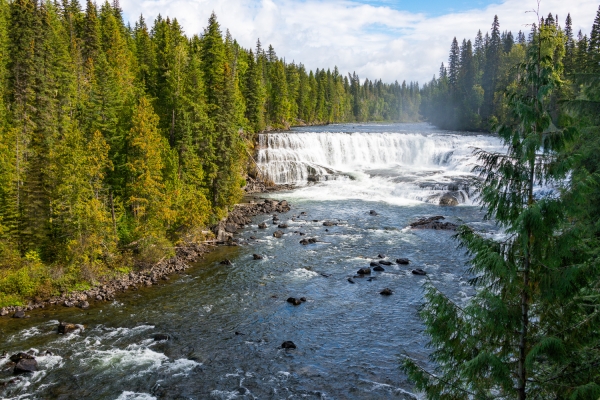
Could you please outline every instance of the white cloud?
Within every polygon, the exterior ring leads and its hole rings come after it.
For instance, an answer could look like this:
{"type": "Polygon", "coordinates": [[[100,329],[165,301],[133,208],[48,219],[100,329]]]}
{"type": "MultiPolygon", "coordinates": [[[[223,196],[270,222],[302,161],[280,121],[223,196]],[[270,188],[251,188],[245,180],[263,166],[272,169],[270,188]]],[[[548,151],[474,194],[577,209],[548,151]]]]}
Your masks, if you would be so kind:
{"type": "MultiPolygon", "coordinates": [[[[525,12],[537,7],[536,0],[508,0],[479,9],[433,17],[396,10],[388,7],[367,5],[355,1],[337,0],[162,0],[120,0],[126,16],[133,22],[142,13],[150,25],[158,14],[178,19],[188,35],[201,33],[213,9],[223,29],[228,29],[241,45],[253,48],[258,37],[266,48],[271,43],[280,57],[301,62],[309,69],[338,67],[342,73],[357,71],[361,78],[382,79],[387,82],[407,80],[428,81],[438,71],[441,61],[446,62],[452,37],[473,39],[478,29],[485,33],[490,28],[494,14],[499,16],[501,30],[529,32],[528,24],[536,19],[535,15],[525,12]]],[[[589,34],[598,5],[597,0],[545,0],[540,7],[540,14],[557,13],[562,24],[567,14],[571,12],[575,33],[579,30],[589,34]]]]}

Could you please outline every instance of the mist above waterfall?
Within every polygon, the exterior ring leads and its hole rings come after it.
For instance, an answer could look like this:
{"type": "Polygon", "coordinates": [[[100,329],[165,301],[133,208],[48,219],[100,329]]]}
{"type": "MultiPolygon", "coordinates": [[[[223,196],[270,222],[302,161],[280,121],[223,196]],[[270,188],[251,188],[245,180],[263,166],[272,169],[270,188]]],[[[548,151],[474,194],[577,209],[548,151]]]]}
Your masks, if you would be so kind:
{"type": "Polygon", "coordinates": [[[470,196],[475,176],[471,171],[477,161],[473,154],[474,147],[501,151],[502,145],[495,136],[436,130],[425,124],[394,124],[390,125],[369,125],[367,130],[363,125],[342,125],[306,128],[289,132],[263,134],[259,135],[258,165],[265,176],[279,184],[294,184],[305,187],[296,193],[310,192],[311,197],[326,199],[354,198],[404,204],[414,202],[437,202],[444,193],[450,192],[461,203],[471,204],[470,196]]]}

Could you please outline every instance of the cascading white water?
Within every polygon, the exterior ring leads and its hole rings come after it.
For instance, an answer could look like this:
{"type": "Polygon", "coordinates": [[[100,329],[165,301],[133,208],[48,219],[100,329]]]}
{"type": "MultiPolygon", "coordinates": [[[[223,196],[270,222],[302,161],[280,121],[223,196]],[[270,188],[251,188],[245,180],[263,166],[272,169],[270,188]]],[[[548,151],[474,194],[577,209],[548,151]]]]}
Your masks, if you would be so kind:
{"type": "Polygon", "coordinates": [[[468,202],[469,192],[467,187],[474,177],[471,171],[476,162],[472,148],[483,148],[489,150],[501,150],[501,144],[497,138],[485,135],[464,135],[430,130],[426,133],[414,132],[290,132],[263,134],[259,135],[258,166],[266,177],[279,184],[295,184],[301,186],[317,181],[337,181],[326,183],[338,194],[341,189],[351,197],[373,198],[372,190],[377,188],[378,195],[374,198],[382,198],[385,191],[392,197],[408,200],[437,202],[445,191],[454,191],[459,202],[468,202]]]}

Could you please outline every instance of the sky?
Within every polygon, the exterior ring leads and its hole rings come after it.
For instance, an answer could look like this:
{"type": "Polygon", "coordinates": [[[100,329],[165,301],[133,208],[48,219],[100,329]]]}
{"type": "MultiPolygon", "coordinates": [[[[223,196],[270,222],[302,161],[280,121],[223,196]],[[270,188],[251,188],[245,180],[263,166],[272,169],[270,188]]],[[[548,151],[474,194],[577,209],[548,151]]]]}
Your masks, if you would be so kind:
{"type": "MultiPolygon", "coordinates": [[[[342,74],[356,72],[360,78],[381,79],[385,82],[404,81],[428,82],[439,70],[440,64],[447,61],[450,45],[454,36],[460,41],[464,38],[473,40],[479,28],[484,33],[490,29],[494,15],[498,15],[501,31],[509,30],[516,34],[519,30],[529,32],[531,23],[536,21],[537,0],[476,0],[472,1],[458,0],[263,0],[120,0],[125,18],[133,24],[142,13],[149,25],[159,14],[177,19],[188,35],[202,34],[210,15],[214,11],[224,33],[228,28],[232,35],[243,47],[254,48],[258,38],[265,48],[272,44],[277,54],[288,62],[302,63],[309,69],[338,67],[342,74]]],[[[557,15],[562,26],[568,13],[572,16],[574,32],[581,30],[589,35],[599,4],[598,0],[543,0],[539,6],[539,16],[545,16],[550,12],[557,15]]]]}

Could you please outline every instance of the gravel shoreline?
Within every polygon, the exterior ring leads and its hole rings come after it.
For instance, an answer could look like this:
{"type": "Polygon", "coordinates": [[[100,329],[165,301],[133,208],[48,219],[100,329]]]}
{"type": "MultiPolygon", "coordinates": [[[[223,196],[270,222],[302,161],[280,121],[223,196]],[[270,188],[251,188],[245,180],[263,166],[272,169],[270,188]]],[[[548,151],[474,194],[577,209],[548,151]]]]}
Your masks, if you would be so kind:
{"type": "MultiPolygon", "coordinates": [[[[84,291],[74,291],[67,295],[55,296],[39,301],[31,301],[27,306],[8,306],[0,309],[0,317],[28,318],[25,312],[57,305],[87,309],[93,302],[112,301],[120,293],[140,287],[149,287],[156,284],[161,280],[168,280],[169,275],[186,270],[191,267],[191,263],[196,262],[219,245],[237,245],[233,238],[236,231],[251,223],[251,217],[262,214],[287,212],[291,209],[286,200],[279,201],[268,199],[255,198],[249,202],[235,205],[226,218],[212,228],[216,240],[200,244],[192,244],[188,246],[177,248],[175,256],[166,260],[162,260],[151,266],[103,283],[84,291]]],[[[272,188],[266,188],[264,186],[251,192],[257,193],[268,191],[273,191],[291,188],[287,186],[272,188]]]]}

